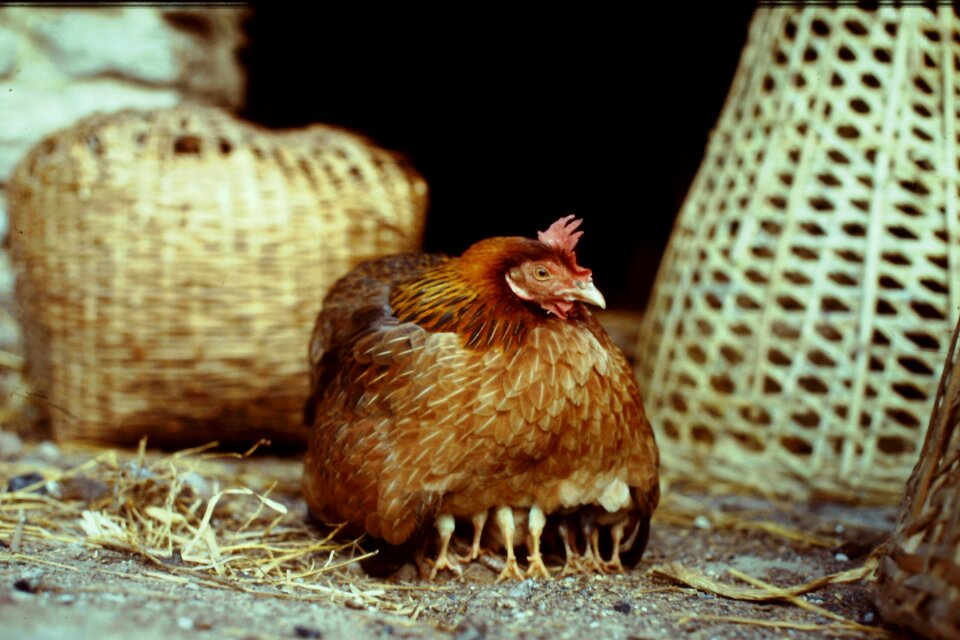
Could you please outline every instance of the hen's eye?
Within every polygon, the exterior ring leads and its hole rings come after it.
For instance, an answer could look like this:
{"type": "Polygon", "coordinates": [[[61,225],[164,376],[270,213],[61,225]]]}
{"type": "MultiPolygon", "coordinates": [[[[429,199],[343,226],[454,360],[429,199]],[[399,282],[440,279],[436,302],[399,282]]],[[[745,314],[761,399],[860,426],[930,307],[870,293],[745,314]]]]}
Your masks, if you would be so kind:
{"type": "Polygon", "coordinates": [[[533,272],[535,277],[539,280],[543,280],[547,279],[550,275],[549,271],[544,267],[540,266],[535,267],[533,272]]]}

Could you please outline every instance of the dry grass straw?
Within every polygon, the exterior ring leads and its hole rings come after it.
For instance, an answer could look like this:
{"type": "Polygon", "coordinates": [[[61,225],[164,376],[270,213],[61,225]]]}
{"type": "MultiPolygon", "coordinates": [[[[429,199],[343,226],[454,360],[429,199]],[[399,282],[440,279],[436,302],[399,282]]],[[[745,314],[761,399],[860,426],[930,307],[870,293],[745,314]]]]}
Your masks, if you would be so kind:
{"type": "MultiPolygon", "coordinates": [[[[697,526],[700,519],[705,518],[711,529],[733,529],[743,531],[757,531],[809,546],[833,548],[842,543],[838,537],[814,534],[807,530],[771,520],[769,507],[754,512],[744,511],[729,513],[709,507],[704,497],[695,498],[670,488],[682,486],[685,491],[693,491],[703,496],[735,495],[744,493],[744,488],[739,485],[715,482],[699,482],[684,475],[679,475],[671,470],[666,470],[661,476],[663,498],[654,516],[656,521],[683,526],[697,526]]],[[[794,505],[772,496],[765,496],[766,499],[786,512],[793,511],[794,505]]]]}
{"type": "MultiPolygon", "coordinates": [[[[876,570],[879,551],[875,551],[861,567],[825,576],[793,587],[777,587],[734,568],[727,570],[731,576],[750,585],[746,587],[720,582],[699,571],[675,562],[652,566],[650,572],[668,577],[700,591],[735,600],[755,602],[781,602],[792,605],[832,621],[826,624],[784,620],[759,619],[740,616],[707,615],[688,613],[681,614],[680,623],[713,622],[802,631],[815,631],[825,634],[847,634],[857,632],[883,637],[894,637],[885,630],[865,625],[845,618],[805,600],[801,596],[830,585],[852,583],[871,578],[876,570]]],[[[655,521],[682,526],[698,526],[698,519],[705,518],[711,529],[728,529],[759,532],[807,546],[835,548],[843,542],[837,537],[812,534],[808,531],[771,520],[769,508],[751,512],[728,513],[709,507],[704,498],[694,498],[677,491],[666,490],[662,502],[655,515],[655,521]]],[[[708,484],[669,472],[662,479],[662,485],[682,484],[686,489],[694,489],[703,496],[732,495],[743,491],[741,486],[712,482],[708,484]]],[[[778,503],[788,512],[790,504],[771,498],[774,505],[778,503]]]]}
{"type": "Polygon", "coordinates": [[[757,520],[749,514],[729,514],[716,509],[705,508],[703,501],[675,493],[666,495],[662,504],[654,516],[658,521],[681,525],[695,525],[700,517],[706,518],[711,528],[725,528],[746,531],[759,531],[806,545],[828,548],[833,548],[839,545],[839,538],[813,534],[805,530],[762,518],[757,520]]]}
{"type": "MultiPolygon", "coordinates": [[[[45,478],[11,493],[0,494],[0,540],[7,542],[11,552],[1,554],[5,559],[78,572],[91,570],[88,565],[64,564],[32,552],[38,546],[54,547],[75,544],[115,550],[140,558],[147,565],[134,573],[95,567],[97,573],[130,581],[124,592],[160,593],[149,584],[195,585],[242,592],[265,598],[335,602],[358,608],[372,607],[416,620],[428,607],[416,591],[442,591],[444,586],[383,584],[348,570],[348,565],[362,558],[353,542],[336,542],[334,530],[322,535],[307,526],[290,503],[300,504],[296,466],[249,462],[255,447],[243,454],[213,453],[216,443],[171,454],[148,453],[143,442],[136,452],[83,448],[79,451],[94,452],[86,461],[64,469],[41,469],[45,478]]],[[[833,620],[829,625],[714,617],[709,620],[829,632],[873,629],[836,617],[798,597],[826,585],[859,580],[872,571],[872,565],[783,590],[736,571],[731,575],[754,585],[751,589],[719,583],[696,571],[673,563],[654,567],[654,571],[705,592],[746,601],[783,601],[833,620]]],[[[667,491],[656,519],[692,528],[698,516],[708,517],[711,527],[759,532],[808,546],[836,546],[837,539],[814,535],[770,519],[769,511],[722,512],[677,491],[667,491]]],[[[0,478],[38,470],[36,462],[0,462],[0,478]]],[[[671,586],[648,589],[642,593],[679,589],[671,586]]],[[[705,616],[687,616],[683,621],[708,620],[705,616]]]]}
{"type": "Polygon", "coordinates": [[[802,630],[814,630],[829,633],[843,633],[854,631],[881,636],[891,636],[885,630],[861,624],[834,613],[802,598],[801,596],[832,584],[842,584],[861,581],[874,573],[877,566],[877,556],[872,554],[861,567],[821,577],[803,584],[785,588],[775,586],[736,569],[729,569],[730,575],[752,586],[744,587],[717,581],[702,573],[677,563],[670,563],[653,567],[650,571],[681,582],[701,591],[736,600],[756,602],[782,601],[832,621],[829,625],[779,620],[765,620],[734,616],[705,616],[698,614],[686,614],[681,619],[681,624],[694,621],[710,621],[802,630]]]}
{"type": "Polygon", "coordinates": [[[167,455],[147,454],[144,440],[135,454],[102,449],[91,459],[13,492],[0,494],[0,538],[10,543],[9,559],[76,570],[68,565],[33,557],[26,549],[35,545],[64,545],[73,543],[121,551],[145,560],[150,567],[135,575],[107,571],[116,576],[230,589],[265,597],[342,602],[352,607],[369,607],[409,615],[415,610],[406,589],[395,589],[343,570],[346,566],[363,558],[352,542],[337,542],[335,529],[319,535],[284,503],[286,497],[297,495],[299,487],[283,486],[283,497],[273,497],[278,481],[250,475],[256,465],[246,465],[241,477],[236,462],[250,456],[262,442],[243,454],[211,453],[216,443],[167,455]],[[250,485],[266,488],[257,490],[239,484],[238,478],[250,485]]]}
{"type": "Polygon", "coordinates": [[[830,635],[839,634],[846,635],[855,630],[875,636],[893,638],[897,637],[882,629],[857,624],[853,627],[843,624],[823,624],[788,621],[758,619],[739,616],[704,615],[694,614],[685,616],[680,619],[681,624],[692,622],[720,622],[778,629],[787,629],[801,631],[815,631],[830,635]]]}

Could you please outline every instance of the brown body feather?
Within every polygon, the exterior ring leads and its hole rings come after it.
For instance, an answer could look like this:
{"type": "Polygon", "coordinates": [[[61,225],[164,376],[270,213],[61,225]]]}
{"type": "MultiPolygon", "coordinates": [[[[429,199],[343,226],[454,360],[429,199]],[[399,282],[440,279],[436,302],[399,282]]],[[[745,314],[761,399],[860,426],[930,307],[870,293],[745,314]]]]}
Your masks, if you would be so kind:
{"type": "Polygon", "coordinates": [[[658,500],[658,454],[631,368],[588,309],[579,303],[566,319],[552,316],[512,294],[502,275],[514,264],[544,255],[567,259],[536,240],[496,238],[475,244],[460,258],[405,254],[363,264],[338,282],[328,295],[315,326],[310,351],[313,391],[305,418],[313,430],[305,463],[304,488],[310,509],[329,522],[348,522],[354,529],[399,545],[440,512],[464,518],[496,506],[539,507],[546,513],[594,504],[610,511],[630,507],[648,518],[658,500]]]}

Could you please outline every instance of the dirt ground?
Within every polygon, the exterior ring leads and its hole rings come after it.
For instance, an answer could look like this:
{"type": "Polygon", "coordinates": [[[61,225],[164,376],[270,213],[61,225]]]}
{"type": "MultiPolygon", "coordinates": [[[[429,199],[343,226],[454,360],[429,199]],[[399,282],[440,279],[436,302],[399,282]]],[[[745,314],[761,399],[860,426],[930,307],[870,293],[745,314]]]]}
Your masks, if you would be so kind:
{"type": "MultiPolygon", "coordinates": [[[[869,580],[827,585],[789,601],[752,602],[718,595],[710,584],[694,587],[663,574],[684,570],[707,580],[756,595],[758,588],[742,581],[744,575],[784,588],[861,566],[892,526],[896,509],[829,504],[789,505],[741,495],[709,495],[702,489],[667,485],[661,508],[654,519],[648,552],[638,568],[623,575],[583,575],[495,583],[496,573],[482,563],[471,564],[461,578],[445,575],[432,582],[420,580],[411,564],[386,581],[366,577],[356,563],[285,587],[250,579],[226,580],[214,572],[182,568],[175,558],[158,563],[141,555],[59,534],[38,534],[29,524],[40,517],[0,499],[0,608],[0,638],[247,638],[457,638],[463,640],[503,638],[769,638],[874,637],[886,635],[872,606],[869,580]]],[[[293,527],[305,527],[305,506],[298,492],[299,460],[254,456],[234,463],[222,476],[248,486],[265,476],[277,483],[270,497],[290,508],[283,520],[293,527]]],[[[46,443],[0,448],[0,480],[5,484],[32,471],[46,478],[92,457],[90,450],[71,451],[46,443]]],[[[327,561],[340,562],[349,553],[331,551],[327,561]]],[[[559,574],[559,558],[552,568],[559,574]]]]}

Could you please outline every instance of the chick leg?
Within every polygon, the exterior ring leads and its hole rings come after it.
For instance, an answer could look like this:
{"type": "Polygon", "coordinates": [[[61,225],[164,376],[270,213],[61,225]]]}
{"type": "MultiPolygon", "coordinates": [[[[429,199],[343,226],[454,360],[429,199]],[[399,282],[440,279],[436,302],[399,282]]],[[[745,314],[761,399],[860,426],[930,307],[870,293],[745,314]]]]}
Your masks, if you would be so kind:
{"type": "Polygon", "coordinates": [[[603,571],[602,564],[602,559],[599,549],[599,530],[596,522],[597,514],[591,509],[587,509],[581,512],[581,525],[584,538],[585,551],[582,557],[581,566],[581,571],[585,573],[598,573],[603,571]]]}
{"type": "Polygon", "coordinates": [[[422,546],[417,546],[414,551],[413,558],[419,577],[422,580],[429,579],[432,568],[432,561],[425,557],[426,553],[422,546]]]}
{"type": "Polygon", "coordinates": [[[527,576],[538,576],[550,579],[551,575],[544,564],[540,550],[540,539],[544,528],[546,524],[546,518],[543,512],[539,506],[533,505],[529,511],[528,520],[528,524],[529,540],[527,545],[530,553],[527,558],[528,562],[527,576]]]}
{"type": "Polygon", "coordinates": [[[588,533],[585,526],[584,534],[588,539],[586,551],[584,555],[584,563],[588,569],[597,572],[602,572],[602,558],[599,549],[599,529],[594,526],[591,526],[588,533]]]}
{"type": "Polygon", "coordinates": [[[487,510],[474,515],[471,519],[474,531],[474,535],[472,544],[469,553],[458,557],[461,562],[469,562],[479,557],[481,551],[480,544],[482,535],[488,515],[487,510]]]}
{"type": "Polygon", "coordinates": [[[439,570],[448,569],[457,575],[462,575],[462,570],[455,560],[448,557],[448,549],[451,537],[455,529],[455,520],[451,514],[442,514],[437,518],[436,527],[440,536],[440,550],[437,558],[434,562],[430,577],[431,580],[435,578],[439,570]]]}
{"type": "Polygon", "coordinates": [[[518,580],[523,580],[524,576],[519,568],[514,551],[514,544],[515,524],[512,507],[507,506],[502,506],[497,508],[495,518],[501,533],[507,553],[507,559],[506,564],[497,579],[497,582],[510,578],[518,580]]]}
{"type": "Polygon", "coordinates": [[[603,570],[609,573],[624,573],[625,570],[622,564],[620,556],[620,549],[626,527],[629,522],[629,518],[625,518],[613,524],[610,530],[613,545],[610,562],[602,562],[603,570]]]}
{"type": "Polygon", "coordinates": [[[581,561],[577,546],[576,535],[568,526],[566,520],[561,520],[558,525],[558,532],[565,548],[565,564],[560,575],[565,576],[582,572],[581,561]]]}

